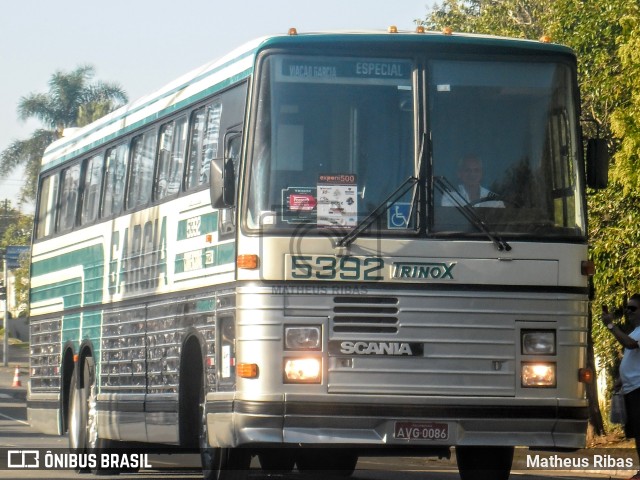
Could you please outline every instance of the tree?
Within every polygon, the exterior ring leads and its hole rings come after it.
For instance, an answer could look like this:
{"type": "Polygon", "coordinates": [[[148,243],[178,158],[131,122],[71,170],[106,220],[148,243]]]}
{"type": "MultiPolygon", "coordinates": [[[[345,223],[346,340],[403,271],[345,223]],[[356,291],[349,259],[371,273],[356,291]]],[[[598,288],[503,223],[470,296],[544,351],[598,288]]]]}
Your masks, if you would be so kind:
{"type": "Polygon", "coordinates": [[[37,130],[28,140],[14,140],[0,155],[0,175],[6,175],[19,166],[25,166],[25,181],[21,193],[21,200],[35,199],[37,184],[37,178],[40,168],[40,164],[45,148],[52,142],[62,137],[64,128],[84,126],[127,102],[127,95],[120,86],[114,83],[90,82],[94,75],[94,67],[85,64],[70,72],[56,71],[49,80],[49,90],[45,93],[32,93],[21,98],[18,107],[18,115],[21,120],[32,118],[40,120],[45,128],[37,130]]]}

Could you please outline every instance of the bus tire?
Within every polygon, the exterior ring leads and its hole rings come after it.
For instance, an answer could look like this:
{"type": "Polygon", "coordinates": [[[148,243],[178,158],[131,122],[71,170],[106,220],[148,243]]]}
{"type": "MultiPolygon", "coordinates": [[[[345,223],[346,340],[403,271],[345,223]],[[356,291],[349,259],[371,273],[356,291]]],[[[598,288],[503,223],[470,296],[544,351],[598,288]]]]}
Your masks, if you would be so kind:
{"type": "Polygon", "coordinates": [[[494,446],[490,447],[470,446],[461,446],[455,448],[456,459],[461,480],[508,480],[513,460],[514,451],[514,447],[510,447],[494,446]]]}
{"type": "Polygon", "coordinates": [[[295,466],[296,459],[294,453],[294,449],[285,447],[281,448],[274,448],[276,447],[262,450],[258,453],[258,456],[262,470],[272,473],[278,473],[283,474],[292,472],[295,466]]]}
{"type": "Polygon", "coordinates": [[[355,470],[358,459],[358,455],[355,451],[348,448],[302,448],[297,452],[296,459],[296,463],[299,470],[304,473],[321,473],[326,472],[332,475],[346,477],[351,476],[355,470]]]}
{"type": "Polygon", "coordinates": [[[205,388],[203,383],[200,396],[201,400],[200,407],[201,418],[198,437],[203,476],[203,480],[246,480],[248,476],[251,460],[250,451],[239,448],[230,448],[212,447],[209,442],[208,437],[208,428],[206,416],[205,399],[205,388]]]}
{"type": "MultiPolygon", "coordinates": [[[[85,389],[80,387],[79,371],[77,364],[74,368],[70,389],[69,400],[69,449],[72,453],[81,454],[85,453],[86,449],[86,430],[87,420],[86,393],[85,389]]],[[[88,473],[89,469],[77,469],[77,473],[88,473]]]]}

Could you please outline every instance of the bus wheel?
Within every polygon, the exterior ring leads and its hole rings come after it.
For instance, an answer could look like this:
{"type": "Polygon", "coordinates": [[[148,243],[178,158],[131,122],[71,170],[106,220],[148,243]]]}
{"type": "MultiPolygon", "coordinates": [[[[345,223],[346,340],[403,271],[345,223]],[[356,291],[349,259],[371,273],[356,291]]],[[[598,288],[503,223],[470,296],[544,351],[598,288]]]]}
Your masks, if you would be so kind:
{"type": "Polygon", "coordinates": [[[80,379],[78,374],[75,370],[76,366],[71,376],[71,384],[69,388],[69,450],[76,453],[84,453],[86,449],[87,439],[87,393],[86,389],[80,387],[80,379]]]}
{"type": "Polygon", "coordinates": [[[342,449],[328,448],[303,448],[297,452],[296,461],[297,466],[300,471],[306,473],[316,473],[329,472],[333,475],[348,477],[354,473],[358,458],[358,454],[354,451],[347,448],[342,449]]]}
{"type": "Polygon", "coordinates": [[[290,448],[270,448],[259,451],[258,456],[262,470],[272,473],[289,473],[294,469],[295,463],[294,449],[290,448]]]}
{"type": "Polygon", "coordinates": [[[508,480],[512,464],[514,452],[514,447],[472,447],[463,446],[455,448],[458,468],[461,480],[508,480]]]}
{"type": "Polygon", "coordinates": [[[208,437],[208,428],[206,420],[206,415],[203,401],[200,405],[202,415],[200,424],[199,441],[199,446],[204,480],[244,480],[248,478],[251,456],[249,451],[239,448],[225,448],[213,447],[209,444],[208,437]]]}
{"type": "MultiPolygon", "coordinates": [[[[87,381],[90,380],[86,367],[81,373],[77,362],[73,372],[71,383],[69,399],[69,450],[78,454],[82,454],[86,453],[88,436],[88,418],[87,381]],[[82,381],[85,387],[80,387],[82,381]]],[[[89,468],[80,468],[76,469],[79,473],[89,473],[89,468]]]]}

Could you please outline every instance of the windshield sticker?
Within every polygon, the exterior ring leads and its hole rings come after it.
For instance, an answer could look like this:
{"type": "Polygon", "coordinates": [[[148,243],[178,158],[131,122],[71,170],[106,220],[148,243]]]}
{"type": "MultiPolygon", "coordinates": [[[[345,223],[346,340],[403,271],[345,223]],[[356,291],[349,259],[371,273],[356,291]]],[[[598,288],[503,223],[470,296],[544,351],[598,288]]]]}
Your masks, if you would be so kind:
{"type": "Polygon", "coordinates": [[[358,210],[357,199],[357,183],[355,174],[321,174],[319,177],[317,190],[318,194],[317,213],[317,223],[318,227],[336,226],[345,227],[354,227],[357,223],[357,214],[358,210]]]}
{"type": "Polygon", "coordinates": [[[316,216],[316,208],[317,204],[316,193],[316,189],[312,187],[290,187],[282,190],[282,220],[287,223],[309,223],[314,221],[316,216]]]}

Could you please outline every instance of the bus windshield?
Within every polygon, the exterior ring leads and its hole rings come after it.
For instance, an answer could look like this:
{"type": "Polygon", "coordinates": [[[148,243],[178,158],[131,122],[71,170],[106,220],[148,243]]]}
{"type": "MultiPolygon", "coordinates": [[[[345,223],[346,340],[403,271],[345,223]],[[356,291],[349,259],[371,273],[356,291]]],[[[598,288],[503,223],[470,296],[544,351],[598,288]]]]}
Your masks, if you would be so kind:
{"type": "MultiPolygon", "coordinates": [[[[373,211],[415,171],[413,68],[412,61],[396,59],[301,57],[277,55],[269,57],[262,69],[259,108],[251,171],[251,186],[249,212],[249,227],[295,227],[304,224],[320,228],[327,227],[350,228],[373,211]]],[[[408,193],[395,203],[408,206],[412,196],[408,193]]],[[[398,224],[400,228],[408,228],[408,219],[398,224]]]]}
{"type": "Polygon", "coordinates": [[[498,235],[584,237],[585,223],[582,208],[575,101],[569,66],[553,62],[435,60],[424,62],[427,91],[420,93],[417,85],[422,85],[416,59],[278,55],[267,56],[260,71],[256,130],[249,167],[248,228],[256,229],[335,228],[350,230],[375,211],[378,217],[368,229],[401,235],[421,233],[432,236],[483,236],[487,230],[498,235]],[[431,176],[420,193],[415,182],[399,197],[389,201],[389,196],[408,179],[419,175],[419,171],[431,176]],[[419,118],[425,118],[425,135],[421,136],[419,118]],[[422,145],[420,138],[430,138],[429,146],[422,145]],[[422,106],[416,99],[425,98],[422,106]]]}
{"type": "Polygon", "coordinates": [[[493,231],[503,234],[582,236],[586,233],[580,193],[578,161],[578,133],[570,68],[556,63],[477,61],[435,61],[430,64],[428,115],[432,141],[433,195],[434,215],[430,225],[434,233],[476,231],[462,210],[470,210],[493,231]]]}

